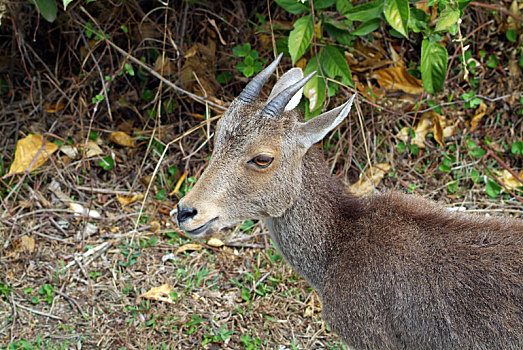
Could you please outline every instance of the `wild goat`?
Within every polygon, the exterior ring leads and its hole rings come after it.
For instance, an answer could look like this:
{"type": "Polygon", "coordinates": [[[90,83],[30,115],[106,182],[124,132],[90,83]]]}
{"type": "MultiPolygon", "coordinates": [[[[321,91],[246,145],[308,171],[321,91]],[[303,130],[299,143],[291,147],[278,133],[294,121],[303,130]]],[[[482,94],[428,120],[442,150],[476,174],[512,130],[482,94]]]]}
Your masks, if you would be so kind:
{"type": "Polygon", "coordinates": [[[324,319],[349,347],[359,349],[523,349],[523,220],[507,218],[489,218],[451,212],[430,201],[410,195],[390,192],[359,198],[350,194],[343,183],[331,177],[319,147],[312,147],[349,114],[354,96],[345,104],[305,122],[294,109],[300,101],[302,88],[312,74],[304,78],[301,69],[291,69],[279,79],[266,102],[258,98],[261,89],[278,64],[282,55],[251,81],[217,124],[214,151],[207,168],[193,189],[178,205],[177,224],[192,237],[202,237],[245,219],[264,219],[274,242],[282,255],[318,292],[322,299],[324,319]]]}

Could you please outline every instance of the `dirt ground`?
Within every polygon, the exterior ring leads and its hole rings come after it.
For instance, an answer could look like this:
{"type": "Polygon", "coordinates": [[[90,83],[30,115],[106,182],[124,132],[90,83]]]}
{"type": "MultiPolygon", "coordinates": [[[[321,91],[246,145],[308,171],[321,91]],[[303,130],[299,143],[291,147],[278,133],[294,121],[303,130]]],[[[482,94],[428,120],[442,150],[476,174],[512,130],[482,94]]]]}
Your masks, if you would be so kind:
{"type": "MultiPolygon", "coordinates": [[[[249,80],[237,71],[233,47],[249,42],[268,63],[274,58],[270,38],[275,32],[268,22],[258,19],[271,17],[275,24],[287,29],[296,19],[271,2],[269,14],[266,2],[168,2],[166,6],[154,1],[74,1],[65,13],[60,5],[58,18],[51,24],[40,17],[30,2],[0,1],[0,149],[0,349],[342,349],[342,345],[321,318],[319,296],[286,263],[271,244],[267,229],[261,222],[249,221],[225,231],[217,240],[194,242],[181,232],[170,214],[179,199],[195,184],[209,160],[215,122],[249,80]],[[47,159],[42,165],[29,161],[18,174],[9,174],[17,152],[22,157],[22,140],[27,140],[26,151],[40,153],[47,159]]],[[[444,91],[434,96],[404,94],[380,88],[372,74],[378,69],[365,65],[373,52],[396,52],[406,63],[419,61],[419,40],[404,41],[380,32],[372,43],[358,39],[351,54],[354,60],[353,77],[367,86],[359,91],[357,110],[323,142],[324,153],[334,176],[344,179],[354,192],[393,189],[429,198],[457,211],[523,217],[523,190],[517,178],[523,175],[523,144],[521,88],[520,44],[507,42],[502,31],[507,16],[484,7],[471,5],[464,14],[461,31],[469,34],[470,52],[480,65],[473,74],[475,96],[467,97],[471,82],[465,81],[456,42],[447,42],[452,61],[444,91]],[[447,129],[443,140],[437,140],[438,128],[447,129]],[[491,54],[498,60],[498,65],[486,64],[491,54]],[[416,137],[409,136],[408,128],[414,130],[416,137]]],[[[330,98],[330,108],[341,104],[355,88],[344,86],[339,94],[330,98]]],[[[283,57],[280,73],[292,66],[290,57],[283,57]]],[[[275,81],[273,77],[262,94],[266,95],[275,81]]]]}

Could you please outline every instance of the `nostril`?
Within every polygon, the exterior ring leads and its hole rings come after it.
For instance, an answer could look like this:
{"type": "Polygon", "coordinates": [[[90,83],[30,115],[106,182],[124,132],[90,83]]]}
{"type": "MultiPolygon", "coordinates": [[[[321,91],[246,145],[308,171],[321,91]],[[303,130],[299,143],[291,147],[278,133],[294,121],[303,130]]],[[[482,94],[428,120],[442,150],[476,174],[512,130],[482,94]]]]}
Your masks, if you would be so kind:
{"type": "Polygon", "coordinates": [[[187,207],[183,207],[179,205],[178,206],[178,211],[177,218],[179,223],[181,223],[196,216],[198,212],[196,208],[187,207]]]}

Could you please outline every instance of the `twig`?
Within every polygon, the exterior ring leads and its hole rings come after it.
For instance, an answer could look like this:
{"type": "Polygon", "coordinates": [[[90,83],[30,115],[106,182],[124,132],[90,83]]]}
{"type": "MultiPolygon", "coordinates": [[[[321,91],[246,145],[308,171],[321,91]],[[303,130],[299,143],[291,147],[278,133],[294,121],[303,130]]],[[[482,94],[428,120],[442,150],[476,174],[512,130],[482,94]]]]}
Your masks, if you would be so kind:
{"type": "MultiPolygon", "coordinates": [[[[196,100],[196,101],[206,103],[212,106],[221,111],[225,111],[227,108],[220,105],[212,102],[208,99],[197,95],[183,89],[177,86],[164,77],[158,73],[153,69],[118,46],[104,36],[105,42],[128,59],[141,67],[149,73],[170,87],[177,92],[184,94],[196,100]]],[[[89,12],[87,12],[83,6],[80,6],[81,10],[94,22],[95,22],[89,12]]]]}
{"type": "Polygon", "coordinates": [[[29,311],[35,314],[48,317],[54,319],[58,320],[62,320],[62,318],[58,316],[57,316],[47,313],[30,308],[16,302],[13,302],[16,306],[27,311],[29,311]]]}
{"type": "Polygon", "coordinates": [[[486,156],[491,156],[505,169],[520,182],[523,184],[523,179],[515,172],[500,158],[492,151],[492,149],[485,144],[482,144],[482,148],[487,152],[486,156]]]}
{"type": "Polygon", "coordinates": [[[506,15],[513,17],[516,21],[523,22],[523,19],[506,9],[500,5],[488,4],[483,3],[474,1],[473,1],[469,3],[472,6],[487,8],[493,10],[497,10],[501,12],[506,15]]]}

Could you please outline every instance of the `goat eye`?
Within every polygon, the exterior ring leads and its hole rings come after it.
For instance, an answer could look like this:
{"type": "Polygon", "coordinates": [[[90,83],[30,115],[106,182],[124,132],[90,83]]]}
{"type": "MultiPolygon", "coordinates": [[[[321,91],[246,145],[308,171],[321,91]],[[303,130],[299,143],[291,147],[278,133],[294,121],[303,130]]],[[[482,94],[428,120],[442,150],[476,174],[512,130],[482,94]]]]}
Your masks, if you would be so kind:
{"type": "Polygon", "coordinates": [[[267,155],[259,155],[257,156],[256,156],[249,161],[249,163],[252,163],[261,168],[265,168],[267,167],[273,162],[274,158],[267,155]]]}

